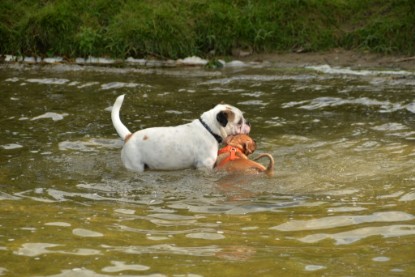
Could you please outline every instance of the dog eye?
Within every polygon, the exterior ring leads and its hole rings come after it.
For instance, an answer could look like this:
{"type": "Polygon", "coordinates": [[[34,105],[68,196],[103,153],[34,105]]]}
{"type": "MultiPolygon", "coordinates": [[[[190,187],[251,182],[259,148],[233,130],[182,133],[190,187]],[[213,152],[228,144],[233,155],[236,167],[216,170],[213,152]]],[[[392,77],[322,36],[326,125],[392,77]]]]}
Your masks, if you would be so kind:
{"type": "Polygon", "coordinates": [[[242,125],[243,121],[244,120],[240,119],[237,124],[240,125],[242,125]]]}

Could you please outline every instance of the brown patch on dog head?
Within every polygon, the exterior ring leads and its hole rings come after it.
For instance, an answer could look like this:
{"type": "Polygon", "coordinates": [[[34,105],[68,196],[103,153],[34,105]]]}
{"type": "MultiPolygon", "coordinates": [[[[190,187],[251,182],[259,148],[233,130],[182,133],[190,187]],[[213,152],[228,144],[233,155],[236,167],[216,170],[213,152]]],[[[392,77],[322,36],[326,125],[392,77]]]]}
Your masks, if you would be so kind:
{"type": "Polygon", "coordinates": [[[235,115],[231,108],[226,108],[226,110],[220,111],[217,115],[216,117],[218,122],[224,127],[226,126],[229,121],[233,122],[235,119],[235,115]]]}
{"type": "Polygon", "coordinates": [[[237,135],[229,136],[225,139],[225,143],[231,146],[237,147],[241,149],[242,149],[243,153],[246,155],[252,154],[256,149],[256,144],[254,140],[250,137],[247,135],[243,134],[239,134],[237,135]]]}
{"type": "Polygon", "coordinates": [[[235,115],[233,111],[232,112],[232,108],[228,107],[227,107],[225,112],[227,113],[228,117],[228,121],[232,121],[232,123],[235,119],[235,115]]]}
{"type": "Polygon", "coordinates": [[[148,136],[146,135],[144,135],[143,140],[148,140],[148,136]]]}
{"type": "Polygon", "coordinates": [[[256,142],[254,140],[249,137],[249,140],[245,141],[244,146],[244,153],[247,155],[252,154],[256,149],[256,142]]]}
{"type": "Polygon", "coordinates": [[[226,112],[228,115],[228,121],[229,121],[233,122],[235,119],[235,115],[233,111],[229,108],[229,109],[226,110],[226,112]]]}

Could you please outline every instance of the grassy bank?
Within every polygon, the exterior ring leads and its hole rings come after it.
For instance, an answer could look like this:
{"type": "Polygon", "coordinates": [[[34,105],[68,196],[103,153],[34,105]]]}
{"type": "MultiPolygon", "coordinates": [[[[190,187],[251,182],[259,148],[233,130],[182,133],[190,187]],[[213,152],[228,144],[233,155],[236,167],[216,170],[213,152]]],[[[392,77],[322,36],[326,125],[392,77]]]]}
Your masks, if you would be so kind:
{"type": "Polygon", "coordinates": [[[411,55],[415,54],[415,1],[411,0],[263,0],[259,1],[239,0],[228,1],[216,0],[178,0],[172,1],[146,0],[0,0],[0,54],[7,54],[37,56],[61,56],[69,58],[92,55],[124,58],[129,56],[138,57],[154,56],[160,58],[179,58],[192,55],[206,56],[213,55],[229,55],[236,49],[258,52],[289,51],[316,51],[339,47],[350,49],[360,49],[378,53],[411,55]]]}

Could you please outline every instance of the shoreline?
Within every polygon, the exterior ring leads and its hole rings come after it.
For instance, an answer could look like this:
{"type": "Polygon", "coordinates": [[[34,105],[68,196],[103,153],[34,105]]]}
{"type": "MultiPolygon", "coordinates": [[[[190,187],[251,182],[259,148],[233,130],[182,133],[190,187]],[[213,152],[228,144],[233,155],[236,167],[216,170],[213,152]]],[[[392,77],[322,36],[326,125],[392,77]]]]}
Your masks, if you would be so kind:
{"type": "Polygon", "coordinates": [[[261,61],[276,63],[282,67],[305,66],[311,66],[327,64],[332,67],[349,67],[355,69],[382,68],[385,69],[404,70],[415,71],[415,56],[391,55],[386,55],[339,49],[328,50],[330,51],[318,52],[296,53],[274,53],[254,54],[251,56],[240,58],[240,60],[244,62],[261,61]]]}
{"type": "Polygon", "coordinates": [[[415,56],[391,55],[387,55],[340,49],[335,49],[323,52],[287,53],[255,53],[242,56],[232,56],[220,57],[208,60],[198,57],[189,57],[182,59],[175,60],[147,59],[136,59],[131,57],[123,60],[103,57],[99,57],[79,58],[67,60],[61,57],[52,57],[43,59],[36,57],[21,57],[9,55],[4,55],[0,56],[0,64],[54,65],[59,64],[86,66],[120,66],[133,67],[156,68],[195,67],[219,68],[224,67],[262,66],[266,67],[273,66],[281,68],[295,68],[322,65],[327,65],[331,67],[343,67],[355,69],[386,69],[415,71],[415,56]],[[214,65],[210,66],[213,61],[214,65]],[[220,66],[216,66],[218,62],[220,66]]]}

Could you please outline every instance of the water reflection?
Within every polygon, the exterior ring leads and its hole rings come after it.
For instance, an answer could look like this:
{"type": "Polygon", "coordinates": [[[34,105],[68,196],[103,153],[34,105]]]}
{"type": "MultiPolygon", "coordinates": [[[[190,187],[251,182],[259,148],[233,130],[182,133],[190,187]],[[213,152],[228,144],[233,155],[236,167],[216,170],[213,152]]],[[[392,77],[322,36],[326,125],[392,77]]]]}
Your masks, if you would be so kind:
{"type": "Polygon", "coordinates": [[[18,250],[13,253],[20,256],[27,256],[31,257],[38,256],[46,254],[54,253],[70,255],[91,256],[100,255],[101,252],[97,250],[89,249],[77,249],[73,251],[66,251],[49,249],[60,246],[59,244],[43,243],[24,243],[18,250]]]}
{"type": "Polygon", "coordinates": [[[371,215],[349,215],[341,216],[325,217],[317,219],[307,220],[293,220],[279,225],[271,228],[271,229],[281,231],[289,231],[312,230],[316,230],[333,228],[375,222],[389,222],[406,221],[410,221],[414,219],[414,216],[406,213],[400,212],[394,212],[383,212],[375,213],[371,215]]]}
{"type": "Polygon", "coordinates": [[[360,70],[324,67],[293,69],[240,67],[215,71],[198,68],[160,69],[85,67],[62,65],[42,67],[34,66],[20,68],[16,65],[0,68],[0,87],[3,97],[0,118],[3,134],[0,138],[0,258],[3,262],[0,275],[33,276],[111,276],[115,274],[155,276],[218,276],[225,272],[230,276],[240,276],[248,272],[259,275],[314,273],[324,275],[372,275],[401,273],[409,276],[415,273],[413,242],[415,231],[414,207],[415,193],[414,103],[415,73],[406,71],[360,70]],[[240,107],[253,124],[252,136],[257,140],[258,152],[270,152],[276,160],[276,176],[271,178],[262,175],[232,176],[222,173],[189,170],[166,172],[151,171],[141,175],[126,171],[120,161],[121,143],[111,125],[109,112],[116,95],[128,94],[122,116],[131,130],[153,126],[181,124],[198,117],[202,111],[223,100],[240,107]]]}
{"type": "Polygon", "coordinates": [[[350,231],[343,232],[332,234],[323,234],[325,233],[309,235],[299,239],[301,242],[310,243],[315,243],[321,240],[329,238],[335,240],[337,244],[349,244],[368,237],[371,236],[376,236],[380,235],[386,238],[393,237],[397,237],[411,235],[415,235],[415,225],[388,225],[390,226],[374,227],[369,227],[361,228],[350,231]]]}

